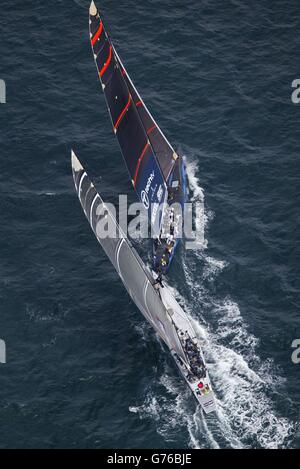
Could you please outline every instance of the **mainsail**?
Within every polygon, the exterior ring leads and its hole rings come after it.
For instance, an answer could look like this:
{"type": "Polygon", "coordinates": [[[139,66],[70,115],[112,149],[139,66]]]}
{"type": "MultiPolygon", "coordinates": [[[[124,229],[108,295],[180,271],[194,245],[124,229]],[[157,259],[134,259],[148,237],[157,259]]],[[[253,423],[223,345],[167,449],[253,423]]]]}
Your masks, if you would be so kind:
{"type": "Polygon", "coordinates": [[[169,313],[153,285],[154,280],[150,273],[136,251],[131,245],[120,228],[110,210],[108,209],[84,170],[73,151],[72,154],[72,166],[75,185],[81,205],[90,224],[98,240],[118,273],[131,297],[142,313],[151,324],[170,349],[176,353],[186,363],[186,357],[176,331],[175,326],[169,313]],[[99,225],[103,226],[103,220],[111,228],[111,232],[115,236],[105,237],[99,237],[99,225]]]}
{"type": "Polygon", "coordinates": [[[131,95],[137,109],[154,151],[157,158],[165,179],[167,182],[174,165],[174,164],[178,156],[168,140],[166,138],[152,116],[138,92],[127,72],[119,56],[114,47],[114,52],[131,95]]]}
{"type": "Polygon", "coordinates": [[[149,218],[154,228],[154,235],[159,236],[162,216],[162,205],[167,199],[167,181],[177,156],[173,149],[165,138],[139,96],[112,44],[106,31],[96,6],[92,0],[90,11],[90,35],[92,48],[96,65],[108,107],[114,131],[117,137],[133,185],[140,199],[148,211],[149,218]]]}

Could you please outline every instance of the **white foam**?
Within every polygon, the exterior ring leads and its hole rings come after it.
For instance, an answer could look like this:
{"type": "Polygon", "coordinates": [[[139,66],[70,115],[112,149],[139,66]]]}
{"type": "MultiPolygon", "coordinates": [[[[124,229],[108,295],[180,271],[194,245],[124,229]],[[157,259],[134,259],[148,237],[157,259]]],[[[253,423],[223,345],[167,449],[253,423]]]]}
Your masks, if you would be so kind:
{"type": "Polygon", "coordinates": [[[225,261],[219,260],[209,256],[205,256],[204,261],[205,259],[205,264],[203,272],[203,279],[213,280],[216,276],[220,274],[227,264],[225,261]]]}
{"type": "MultiPolygon", "coordinates": [[[[195,203],[199,202],[204,205],[204,192],[199,182],[197,175],[198,168],[196,162],[191,161],[186,163],[186,169],[190,190],[190,201],[195,203]]],[[[198,216],[195,219],[196,236],[196,240],[201,248],[200,252],[206,249],[208,243],[207,239],[203,238],[203,234],[208,223],[212,217],[212,212],[205,210],[202,218],[198,216]]]]}
{"type": "Polygon", "coordinates": [[[143,418],[151,416],[154,420],[159,420],[160,412],[160,407],[157,398],[154,396],[150,396],[148,395],[145,400],[144,404],[140,406],[130,406],[129,409],[130,412],[140,414],[140,417],[143,418]]]}
{"type": "MultiPolygon", "coordinates": [[[[130,409],[139,413],[140,417],[151,416],[156,420],[157,430],[167,441],[178,441],[178,437],[183,438],[186,429],[187,444],[193,448],[217,448],[221,447],[242,448],[252,447],[259,448],[274,448],[287,447],[289,440],[296,430],[292,422],[278,414],[272,396],[277,393],[277,398],[285,387],[285,382],[272,361],[261,361],[258,350],[259,340],[250,331],[237,304],[229,296],[219,300],[206,289],[203,280],[213,280],[226,267],[226,262],[206,256],[202,253],[195,253],[195,262],[200,256],[204,263],[202,278],[198,271],[193,272],[192,264],[182,260],[185,277],[193,303],[188,304],[175,288],[170,288],[188,315],[201,341],[209,372],[216,395],[218,413],[205,416],[193,400],[189,390],[173,369],[169,369],[163,354],[164,366],[159,381],[145,391],[144,404],[130,409]],[[168,395],[159,391],[160,384],[168,395]]],[[[188,165],[188,175],[193,198],[204,201],[204,194],[196,175],[198,166],[192,163],[188,165]]],[[[206,216],[206,227],[210,218],[206,216]]]]}
{"type": "Polygon", "coordinates": [[[200,184],[199,178],[197,176],[198,169],[198,165],[196,161],[191,161],[190,159],[187,161],[185,161],[186,165],[186,170],[188,178],[189,186],[192,193],[189,195],[191,195],[190,199],[193,201],[197,201],[204,202],[204,193],[203,189],[200,184]]]}

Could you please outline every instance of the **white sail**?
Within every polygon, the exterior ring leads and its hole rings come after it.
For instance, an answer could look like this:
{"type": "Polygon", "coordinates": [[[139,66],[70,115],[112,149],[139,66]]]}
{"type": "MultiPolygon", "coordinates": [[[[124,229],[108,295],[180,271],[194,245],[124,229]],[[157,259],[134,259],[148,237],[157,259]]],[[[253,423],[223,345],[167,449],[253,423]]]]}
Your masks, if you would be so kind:
{"type": "Polygon", "coordinates": [[[119,275],[131,298],[171,351],[177,365],[195,396],[207,414],[215,409],[215,404],[209,378],[200,346],[197,342],[196,334],[182,309],[166,286],[158,290],[154,285],[155,281],[152,275],[119,226],[112,213],[105,204],[93,185],[74,152],[72,152],[72,166],[74,182],[79,199],[85,214],[99,242],[119,275]],[[199,358],[202,363],[202,376],[198,376],[192,372],[193,365],[189,360],[188,351],[184,350],[187,338],[199,354],[199,358]],[[108,226],[110,235],[106,237],[100,236],[99,226],[108,226]]]}
{"type": "Polygon", "coordinates": [[[112,214],[106,207],[102,199],[91,182],[75,154],[72,151],[72,165],[75,184],[82,207],[97,238],[122,280],[128,292],[138,307],[170,349],[175,351],[185,362],[186,358],[172,320],[153,285],[154,280],[147,268],[120,228],[112,214]],[[107,225],[111,227],[111,231],[115,237],[100,238],[98,235],[97,225],[103,224],[103,217],[107,225]]]}

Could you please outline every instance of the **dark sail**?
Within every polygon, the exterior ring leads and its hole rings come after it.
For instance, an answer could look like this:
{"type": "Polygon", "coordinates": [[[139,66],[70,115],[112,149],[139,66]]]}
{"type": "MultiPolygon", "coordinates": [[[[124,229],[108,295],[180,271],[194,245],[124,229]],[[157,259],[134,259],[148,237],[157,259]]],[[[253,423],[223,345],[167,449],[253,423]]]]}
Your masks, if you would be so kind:
{"type": "Polygon", "coordinates": [[[108,107],[114,131],[116,135],[135,190],[139,198],[148,211],[149,218],[154,228],[154,234],[159,235],[162,214],[157,205],[165,203],[167,195],[167,187],[160,167],[157,160],[151,143],[136,107],[134,100],[129,90],[110,40],[106,32],[101,19],[93,1],[90,8],[90,29],[91,43],[97,68],[108,107]]]}
{"type": "Polygon", "coordinates": [[[162,132],[149,111],[135,87],[115,49],[113,49],[116,56],[132,98],[133,99],[145,129],[159,163],[165,179],[167,182],[174,165],[174,164],[178,156],[173,148],[162,132]]]}
{"type": "Polygon", "coordinates": [[[162,205],[158,211],[157,206],[165,202],[167,197],[167,182],[178,156],[157,125],[137,92],[110,40],[96,6],[92,1],[90,9],[90,35],[92,48],[96,65],[108,107],[114,131],[118,139],[124,159],[128,169],[132,183],[140,199],[148,211],[149,217],[154,229],[154,234],[158,236],[162,217],[162,205]]]}

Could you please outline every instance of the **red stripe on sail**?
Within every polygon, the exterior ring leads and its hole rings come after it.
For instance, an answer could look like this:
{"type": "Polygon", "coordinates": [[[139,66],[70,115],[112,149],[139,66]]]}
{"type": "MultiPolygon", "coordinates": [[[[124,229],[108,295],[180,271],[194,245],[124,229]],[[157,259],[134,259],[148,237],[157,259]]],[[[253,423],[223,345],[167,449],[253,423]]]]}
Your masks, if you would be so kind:
{"type": "Polygon", "coordinates": [[[136,182],[140,166],[143,159],[149,146],[149,142],[147,142],[141,154],[137,163],[137,165],[134,178],[134,189],[136,186],[136,182]]]}
{"type": "Polygon", "coordinates": [[[147,134],[150,135],[150,134],[156,127],[156,125],[153,125],[149,130],[148,128],[147,134]]]}
{"type": "Polygon", "coordinates": [[[136,101],[136,106],[141,106],[142,105],[142,101],[138,101],[137,103],[136,101]]]}
{"type": "Polygon", "coordinates": [[[112,57],[112,46],[110,45],[109,55],[106,62],[99,73],[100,77],[102,77],[109,65],[111,61],[112,57]]]}
{"type": "Polygon", "coordinates": [[[100,36],[102,32],[103,28],[103,24],[101,19],[100,25],[97,31],[91,41],[92,45],[93,47],[100,36]]]}
{"type": "Polygon", "coordinates": [[[130,94],[129,93],[129,98],[127,103],[117,120],[114,126],[114,128],[116,131],[121,121],[124,116],[124,115],[127,111],[131,103],[131,99],[132,99],[130,94]]]}

